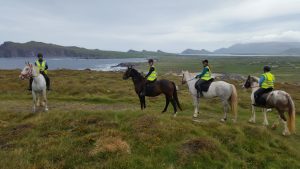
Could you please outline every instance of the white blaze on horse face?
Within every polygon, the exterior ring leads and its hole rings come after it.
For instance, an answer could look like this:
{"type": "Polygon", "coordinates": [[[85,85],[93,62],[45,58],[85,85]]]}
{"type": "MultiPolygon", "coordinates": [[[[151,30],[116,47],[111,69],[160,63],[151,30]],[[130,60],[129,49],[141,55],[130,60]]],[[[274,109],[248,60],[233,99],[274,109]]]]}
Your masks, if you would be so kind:
{"type": "Polygon", "coordinates": [[[26,65],[21,72],[19,76],[19,78],[23,80],[27,77],[30,70],[30,67],[27,65],[26,65]]]}

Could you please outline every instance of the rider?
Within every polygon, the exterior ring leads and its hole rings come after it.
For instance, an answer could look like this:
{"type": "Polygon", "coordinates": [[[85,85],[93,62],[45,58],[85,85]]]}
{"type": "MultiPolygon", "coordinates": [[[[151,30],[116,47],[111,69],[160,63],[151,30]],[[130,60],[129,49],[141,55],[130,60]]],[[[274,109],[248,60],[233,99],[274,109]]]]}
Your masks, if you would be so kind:
{"type": "Polygon", "coordinates": [[[153,59],[149,59],[148,61],[149,67],[149,71],[145,77],[147,79],[145,85],[143,87],[140,95],[143,96],[145,96],[146,90],[147,83],[148,84],[154,83],[157,79],[157,75],[156,68],[154,66],[154,61],[153,59]]]}
{"type": "Polygon", "coordinates": [[[203,67],[204,67],[201,73],[194,77],[197,78],[201,78],[195,83],[195,87],[197,90],[197,97],[203,96],[201,88],[201,85],[212,79],[211,74],[212,74],[208,63],[208,59],[207,61],[206,59],[202,61],[203,67]]]}
{"type": "Polygon", "coordinates": [[[260,76],[259,82],[259,86],[260,88],[254,93],[255,103],[254,105],[256,106],[260,105],[264,106],[266,103],[266,101],[267,100],[259,98],[265,93],[268,93],[272,91],[274,87],[275,76],[269,71],[271,71],[271,67],[269,66],[264,66],[263,71],[264,69],[264,73],[260,76]]]}
{"type": "MultiPolygon", "coordinates": [[[[38,53],[37,56],[38,58],[35,63],[35,66],[37,66],[40,72],[44,77],[46,81],[47,90],[50,90],[50,80],[47,74],[48,74],[48,66],[46,61],[44,60],[43,59],[43,55],[42,53],[38,53]]],[[[27,89],[31,91],[32,89],[32,85],[33,79],[32,77],[30,78],[29,89],[27,89]]]]}

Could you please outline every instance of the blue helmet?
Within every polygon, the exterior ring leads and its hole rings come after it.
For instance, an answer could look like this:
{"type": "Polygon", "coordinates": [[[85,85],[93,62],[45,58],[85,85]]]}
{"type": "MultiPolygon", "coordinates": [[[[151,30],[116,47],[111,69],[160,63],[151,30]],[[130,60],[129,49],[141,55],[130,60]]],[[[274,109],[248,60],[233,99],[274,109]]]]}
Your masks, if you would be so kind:
{"type": "Polygon", "coordinates": [[[263,70],[267,72],[271,71],[271,67],[269,66],[264,66],[263,70]]]}

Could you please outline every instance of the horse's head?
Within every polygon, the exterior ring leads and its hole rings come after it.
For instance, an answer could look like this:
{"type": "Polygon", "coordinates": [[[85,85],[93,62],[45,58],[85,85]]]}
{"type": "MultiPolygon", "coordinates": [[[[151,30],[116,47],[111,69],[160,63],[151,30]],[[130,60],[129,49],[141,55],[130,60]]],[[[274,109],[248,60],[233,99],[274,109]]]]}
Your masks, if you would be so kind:
{"type": "Polygon", "coordinates": [[[123,79],[126,80],[131,77],[132,77],[132,73],[133,67],[131,66],[129,66],[123,75],[123,79]]]}
{"type": "Polygon", "coordinates": [[[189,72],[187,71],[182,71],[182,84],[186,84],[188,80],[187,78],[189,77],[189,72]]]}
{"type": "Polygon", "coordinates": [[[243,87],[247,89],[253,87],[254,85],[252,84],[256,82],[257,84],[258,82],[257,78],[249,75],[247,78],[247,79],[244,84],[243,87]]]}
{"type": "Polygon", "coordinates": [[[27,79],[31,77],[32,77],[33,73],[33,65],[28,62],[24,64],[26,65],[25,66],[21,72],[21,75],[20,73],[19,78],[22,80],[27,79]]]}

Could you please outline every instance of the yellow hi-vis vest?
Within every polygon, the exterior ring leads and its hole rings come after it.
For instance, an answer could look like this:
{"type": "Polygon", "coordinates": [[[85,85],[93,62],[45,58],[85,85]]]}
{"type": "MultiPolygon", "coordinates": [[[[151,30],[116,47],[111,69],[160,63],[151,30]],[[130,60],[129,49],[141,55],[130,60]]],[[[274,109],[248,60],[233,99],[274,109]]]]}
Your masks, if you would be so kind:
{"type": "Polygon", "coordinates": [[[275,79],[274,75],[269,72],[267,72],[261,75],[264,76],[265,80],[263,82],[261,86],[261,88],[266,89],[270,88],[274,88],[274,83],[275,79]]]}
{"type": "Polygon", "coordinates": [[[45,73],[46,74],[47,74],[47,70],[45,70],[46,66],[46,62],[44,59],[41,65],[40,63],[37,59],[36,62],[36,64],[38,68],[40,71],[44,71],[45,73]]]}
{"type": "Polygon", "coordinates": [[[147,78],[148,81],[153,81],[157,79],[157,74],[156,70],[154,66],[151,66],[154,68],[154,72],[153,70],[152,72],[147,78]]]}
{"type": "Polygon", "coordinates": [[[211,72],[209,66],[207,66],[205,67],[209,69],[208,70],[201,78],[202,80],[206,80],[207,81],[211,79],[212,77],[211,76],[211,72]]]}

